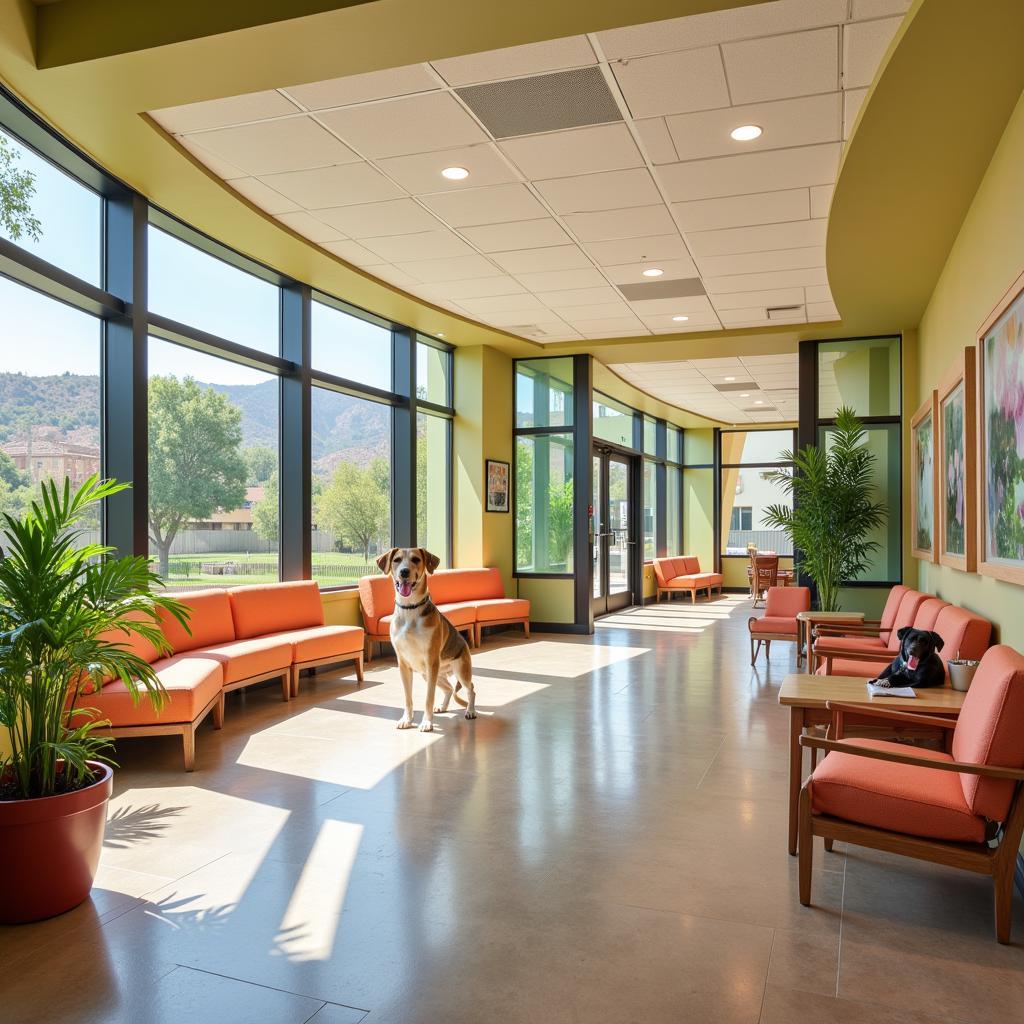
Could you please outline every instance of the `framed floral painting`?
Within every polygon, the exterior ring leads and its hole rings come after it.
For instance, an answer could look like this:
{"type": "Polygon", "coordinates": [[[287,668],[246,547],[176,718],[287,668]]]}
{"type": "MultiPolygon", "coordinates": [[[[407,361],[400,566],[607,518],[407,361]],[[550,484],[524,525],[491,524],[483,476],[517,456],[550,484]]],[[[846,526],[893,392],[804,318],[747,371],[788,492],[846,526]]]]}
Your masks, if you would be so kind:
{"type": "Polygon", "coordinates": [[[938,506],[938,462],[936,458],[935,432],[938,419],[938,399],[936,391],[932,391],[930,397],[916,412],[911,420],[913,473],[911,498],[912,506],[912,552],[915,557],[934,562],[938,562],[938,545],[937,540],[939,529],[938,506]]]}
{"type": "Polygon", "coordinates": [[[937,393],[939,470],[938,493],[939,517],[938,547],[939,561],[943,564],[968,572],[976,571],[976,514],[977,500],[975,480],[975,348],[971,346],[966,349],[941,383],[937,393]]]}
{"type": "Polygon", "coordinates": [[[982,485],[980,490],[979,569],[980,573],[1024,585],[1024,277],[1022,273],[979,331],[978,399],[979,409],[978,446],[982,485]]]}

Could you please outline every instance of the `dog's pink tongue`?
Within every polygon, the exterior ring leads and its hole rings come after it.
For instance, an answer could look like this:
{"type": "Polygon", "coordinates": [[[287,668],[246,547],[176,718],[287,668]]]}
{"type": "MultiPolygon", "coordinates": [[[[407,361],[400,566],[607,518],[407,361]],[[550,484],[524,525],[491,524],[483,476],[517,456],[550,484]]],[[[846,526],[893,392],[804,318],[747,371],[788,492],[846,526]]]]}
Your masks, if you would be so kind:
{"type": "Polygon", "coordinates": [[[911,655],[908,659],[908,667],[912,670],[916,670],[918,666],[919,662],[918,656],[911,655]]]}
{"type": "Polygon", "coordinates": [[[402,581],[398,585],[399,594],[403,597],[407,597],[411,596],[413,588],[412,584],[406,581],[402,581]]]}

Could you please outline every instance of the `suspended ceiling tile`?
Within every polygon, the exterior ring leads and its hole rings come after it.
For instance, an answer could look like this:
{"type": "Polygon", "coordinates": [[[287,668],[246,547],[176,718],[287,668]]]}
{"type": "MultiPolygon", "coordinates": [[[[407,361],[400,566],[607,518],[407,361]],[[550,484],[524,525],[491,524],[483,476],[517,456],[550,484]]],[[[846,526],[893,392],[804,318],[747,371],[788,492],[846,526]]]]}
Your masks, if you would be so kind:
{"type": "Polygon", "coordinates": [[[680,158],[673,143],[664,116],[634,121],[634,125],[647,156],[652,164],[677,162],[680,158]]]}
{"type": "Polygon", "coordinates": [[[597,59],[586,36],[577,36],[511,47],[463,56],[433,61],[432,65],[445,81],[455,87],[562,70],[595,64],[597,59]]]}
{"type": "Polygon", "coordinates": [[[242,196],[269,214],[276,216],[280,214],[298,211],[299,207],[295,202],[285,197],[255,178],[247,177],[233,180],[230,186],[242,196]]]}
{"type": "Polygon", "coordinates": [[[284,91],[307,109],[318,110],[436,90],[441,85],[425,65],[420,64],[377,71],[289,87],[284,91]]]}
{"type": "Polygon", "coordinates": [[[838,45],[838,27],[828,27],[815,30],[725,44],[722,48],[732,101],[738,104],[751,103],[830,92],[839,89],[838,45]]]}
{"type": "Polygon", "coordinates": [[[675,230],[673,224],[673,232],[665,234],[594,242],[584,245],[584,248],[601,267],[609,267],[660,260],[689,260],[689,254],[681,237],[675,230]]]}
{"type": "Polygon", "coordinates": [[[518,176],[503,159],[494,144],[485,144],[430,153],[421,153],[378,160],[378,166],[413,195],[459,191],[466,188],[466,183],[470,181],[474,187],[518,181],[518,176]],[[457,165],[470,171],[470,178],[462,181],[452,181],[441,176],[442,169],[457,165]]]}
{"type": "Polygon", "coordinates": [[[401,191],[378,171],[367,163],[355,163],[343,165],[262,176],[263,182],[308,210],[326,209],[343,205],[376,202],[402,197],[401,191]]]}
{"type": "Polygon", "coordinates": [[[498,276],[502,276],[501,271],[483,256],[475,255],[455,258],[404,262],[396,264],[398,268],[426,284],[448,281],[457,281],[498,276]]]}
{"type": "Polygon", "coordinates": [[[356,150],[368,158],[375,159],[428,152],[488,142],[490,138],[477,123],[449,93],[436,92],[320,113],[318,117],[323,123],[356,150]]]}
{"type": "Polygon", "coordinates": [[[550,292],[561,290],[607,286],[607,279],[597,270],[590,266],[589,268],[583,268],[553,271],[522,273],[517,276],[519,281],[530,290],[537,292],[541,291],[550,292]]]}
{"type": "Polygon", "coordinates": [[[604,171],[643,166],[644,162],[625,124],[611,124],[504,140],[500,146],[527,178],[538,180],[604,171]]]}
{"type": "Polygon", "coordinates": [[[564,307],[581,306],[589,306],[601,303],[622,302],[621,297],[615,289],[608,285],[594,287],[560,290],[548,292],[537,292],[538,298],[547,305],[558,310],[564,307]]]}
{"type": "Polygon", "coordinates": [[[460,305],[471,312],[483,314],[495,312],[516,311],[536,313],[547,310],[546,306],[534,296],[529,294],[521,295],[512,295],[477,298],[467,298],[460,301],[460,305]]]}
{"type": "Polygon", "coordinates": [[[196,140],[203,136],[199,135],[194,137],[184,136],[178,137],[177,141],[183,148],[191,154],[213,175],[221,180],[226,181],[248,176],[244,170],[218,157],[210,151],[203,148],[196,140]]]}
{"type": "Polygon", "coordinates": [[[501,276],[461,281],[452,281],[426,289],[428,294],[457,301],[464,299],[526,293],[527,289],[519,282],[510,277],[501,276]]]}
{"type": "Polygon", "coordinates": [[[680,202],[835,183],[841,146],[838,142],[806,147],[753,153],[659,166],[654,171],[665,187],[670,201],[680,202]]]}
{"type": "Polygon", "coordinates": [[[853,20],[862,20],[898,14],[904,15],[911,5],[912,0],[853,0],[852,13],[853,20]]]}
{"type": "Polygon", "coordinates": [[[636,317],[623,317],[625,318],[590,320],[584,320],[572,321],[570,324],[586,336],[593,336],[598,333],[608,337],[639,333],[646,333],[644,326],[636,317]]]}
{"type": "Polygon", "coordinates": [[[166,108],[152,112],[152,116],[168,133],[177,134],[201,131],[297,113],[299,108],[287,98],[274,90],[258,92],[166,108]]]}
{"type": "Polygon", "coordinates": [[[376,277],[395,285],[408,291],[412,291],[422,286],[414,278],[392,266],[383,266],[374,268],[373,272],[376,277]]]}
{"type": "Polygon", "coordinates": [[[749,274],[707,278],[705,282],[709,291],[717,295],[725,293],[827,284],[827,274],[825,266],[814,268],[807,268],[798,270],[778,271],[756,274],[749,274]]]}
{"type": "Polygon", "coordinates": [[[697,272],[692,260],[687,259],[645,261],[629,264],[612,266],[604,269],[605,274],[614,284],[625,284],[644,283],[650,280],[643,276],[642,270],[655,264],[658,268],[664,270],[664,276],[656,280],[677,280],[694,278],[698,276],[697,272]]]}
{"type": "Polygon", "coordinates": [[[359,239],[370,251],[375,252],[388,262],[453,257],[473,254],[473,248],[450,231],[443,229],[411,234],[359,239]]]}
{"type": "Polygon", "coordinates": [[[546,209],[522,183],[512,183],[423,196],[421,201],[443,220],[455,228],[495,223],[496,215],[503,221],[517,221],[535,219],[548,215],[546,209]]]}
{"type": "Polygon", "coordinates": [[[204,149],[253,175],[261,176],[273,173],[299,170],[358,161],[359,157],[308,116],[298,116],[289,118],[203,132],[194,140],[204,149]]]}
{"type": "Polygon", "coordinates": [[[583,242],[589,242],[651,236],[668,233],[674,230],[675,226],[667,207],[659,205],[601,212],[565,215],[564,219],[570,230],[583,242]]]}
{"type": "Polygon", "coordinates": [[[326,224],[304,211],[280,214],[275,218],[291,229],[318,244],[328,241],[341,240],[346,237],[343,232],[326,224]]]}
{"type": "Polygon", "coordinates": [[[634,168],[536,182],[536,187],[555,213],[560,214],[601,211],[650,205],[660,203],[661,196],[648,170],[641,168],[634,168]]]}
{"type": "Polygon", "coordinates": [[[575,319],[599,319],[622,318],[632,315],[630,308],[622,300],[610,302],[599,302],[591,304],[562,306],[553,301],[549,303],[556,314],[567,321],[575,319]]]}
{"type": "Polygon", "coordinates": [[[805,298],[803,288],[788,288],[746,292],[729,293],[712,296],[712,301],[720,315],[725,311],[746,308],[759,308],[763,311],[768,307],[803,305],[805,298]]]}
{"type": "Polygon", "coordinates": [[[698,263],[704,277],[766,272],[777,270],[798,269],[825,265],[825,250],[823,245],[790,249],[719,256],[707,256],[699,258],[698,263]]]}
{"type": "Polygon", "coordinates": [[[405,198],[377,203],[356,205],[320,210],[317,215],[320,220],[339,229],[349,236],[355,238],[381,237],[388,235],[409,234],[434,230],[440,227],[438,221],[411,199],[405,198]]]}
{"type": "Polygon", "coordinates": [[[810,216],[814,219],[827,218],[834,189],[834,185],[811,186],[810,193],[810,216]]]}
{"type": "Polygon", "coordinates": [[[887,19],[861,22],[845,26],[843,34],[843,88],[848,89],[870,86],[887,48],[901,22],[902,16],[887,19]]]}
{"type": "Polygon", "coordinates": [[[847,10],[847,0],[780,0],[780,2],[764,3],[637,25],[597,33],[597,39],[607,59],[640,55],[714,44],[739,39],[745,39],[844,22],[847,10]]]}
{"type": "Polygon", "coordinates": [[[785,223],[690,233],[688,237],[691,249],[696,257],[726,255],[730,254],[824,245],[827,223],[823,220],[805,220],[785,223]]]}
{"type": "Polygon", "coordinates": [[[689,314],[689,320],[682,322],[673,321],[671,314],[647,315],[641,314],[641,318],[647,327],[655,331],[664,331],[668,332],[689,330],[706,329],[719,326],[718,316],[711,312],[710,314],[689,314]]]}
{"type": "Polygon", "coordinates": [[[653,299],[631,302],[631,307],[637,314],[643,317],[661,315],[686,315],[692,318],[701,315],[713,318],[714,312],[711,302],[707,296],[691,296],[673,299],[653,299]]]}
{"type": "Polygon", "coordinates": [[[574,245],[557,246],[522,250],[515,252],[505,252],[493,254],[491,258],[496,263],[511,274],[573,269],[592,267],[592,262],[580,248],[574,245]]]}
{"type": "Polygon", "coordinates": [[[344,260],[357,266],[364,267],[378,266],[386,262],[378,255],[356,242],[347,240],[329,241],[321,244],[324,248],[344,260]]]}
{"type": "Polygon", "coordinates": [[[809,189],[795,189],[735,196],[673,204],[672,208],[684,230],[688,232],[792,221],[808,218],[810,213],[809,189]]]}
{"type": "Polygon", "coordinates": [[[848,139],[852,133],[859,112],[868,92],[867,88],[845,90],[843,94],[844,104],[843,127],[843,136],[844,140],[848,139]]]}
{"type": "Polygon", "coordinates": [[[684,161],[840,141],[842,124],[841,94],[835,91],[827,94],[782,100],[768,103],[754,104],[668,117],[666,123],[680,162],[684,161]],[[729,133],[735,128],[748,123],[762,127],[762,136],[747,142],[736,142],[729,133]]]}
{"type": "Polygon", "coordinates": [[[484,252],[503,252],[548,246],[558,246],[570,241],[569,236],[555,219],[548,217],[534,220],[466,227],[461,229],[463,235],[479,249],[484,252]]]}
{"type": "Polygon", "coordinates": [[[717,47],[707,47],[618,61],[611,64],[611,68],[634,119],[727,106],[731,103],[720,52],[717,47]]]}

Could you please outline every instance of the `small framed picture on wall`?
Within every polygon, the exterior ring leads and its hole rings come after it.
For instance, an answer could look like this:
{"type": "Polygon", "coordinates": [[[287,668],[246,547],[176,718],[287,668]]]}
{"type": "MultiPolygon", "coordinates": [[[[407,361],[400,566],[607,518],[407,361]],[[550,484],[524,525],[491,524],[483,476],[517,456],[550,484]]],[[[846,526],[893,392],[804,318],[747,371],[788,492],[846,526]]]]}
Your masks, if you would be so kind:
{"type": "Polygon", "coordinates": [[[913,538],[912,551],[915,557],[931,562],[938,562],[939,509],[938,504],[938,466],[936,447],[936,432],[938,400],[936,391],[932,391],[929,398],[917,411],[911,421],[913,478],[912,491],[913,538]]]}
{"type": "Polygon", "coordinates": [[[976,572],[976,513],[977,503],[975,458],[976,454],[975,427],[975,347],[968,346],[942,381],[938,389],[939,517],[939,535],[937,539],[940,563],[967,572],[976,572]]]}
{"type": "Polygon", "coordinates": [[[506,513],[510,512],[510,463],[502,461],[487,459],[485,475],[486,483],[486,511],[506,513]]]}

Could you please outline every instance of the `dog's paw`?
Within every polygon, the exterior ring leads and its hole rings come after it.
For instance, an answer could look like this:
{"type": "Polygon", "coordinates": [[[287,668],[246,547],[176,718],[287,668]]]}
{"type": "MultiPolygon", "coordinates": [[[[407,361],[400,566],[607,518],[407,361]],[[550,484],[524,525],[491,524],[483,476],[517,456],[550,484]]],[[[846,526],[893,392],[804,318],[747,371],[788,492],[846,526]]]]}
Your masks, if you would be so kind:
{"type": "Polygon", "coordinates": [[[413,727],[414,723],[412,717],[407,715],[404,715],[397,724],[397,729],[408,729],[413,727]]]}
{"type": "Polygon", "coordinates": [[[433,721],[425,718],[421,723],[419,727],[419,731],[424,732],[433,732],[433,721]]]}
{"type": "Polygon", "coordinates": [[[434,708],[434,714],[445,714],[448,712],[448,708],[440,705],[434,708]]]}
{"type": "Polygon", "coordinates": [[[477,718],[477,715],[475,711],[467,711],[465,715],[465,719],[472,720],[477,718]]]}

